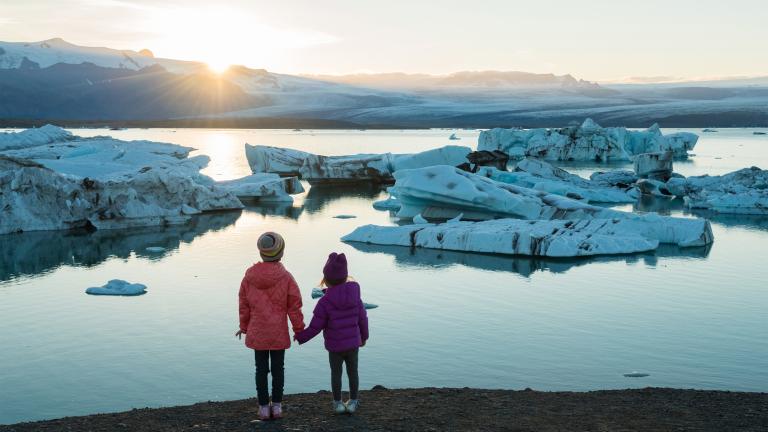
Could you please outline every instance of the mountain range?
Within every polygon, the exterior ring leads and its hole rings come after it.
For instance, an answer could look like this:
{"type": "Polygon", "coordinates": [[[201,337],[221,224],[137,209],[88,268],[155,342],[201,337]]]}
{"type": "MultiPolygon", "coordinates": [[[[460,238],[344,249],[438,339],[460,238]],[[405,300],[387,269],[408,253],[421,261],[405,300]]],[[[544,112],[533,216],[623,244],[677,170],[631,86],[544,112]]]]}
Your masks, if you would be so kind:
{"type": "Polygon", "coordinates": [[[601,84],[565,75],[543,74],[513,71],[466,71],[443,75],[393,73],[337,75],[289,75],[235,65],[223,74],[215,74],[202,62],[157,58],[148,50],[136,51],[77,46],[58,38],[39,42],[0,42],[0,123],[7,125],[25,125],[54,121],[65,125],[94,124],[272,127],[458,127],[558,126],[590,117],[605,125],[646,126],[657,121],[665,127],[746,126],[768,126],[768,77],[700,82],[601,84]]]}

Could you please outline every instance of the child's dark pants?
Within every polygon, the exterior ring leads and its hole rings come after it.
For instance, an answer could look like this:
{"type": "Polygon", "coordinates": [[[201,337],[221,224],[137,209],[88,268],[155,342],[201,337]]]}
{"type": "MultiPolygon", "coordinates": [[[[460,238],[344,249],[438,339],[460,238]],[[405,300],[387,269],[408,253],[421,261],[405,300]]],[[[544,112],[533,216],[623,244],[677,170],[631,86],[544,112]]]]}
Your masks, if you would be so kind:
{"type": "Polygon", "coordinates": [[[350,392],[350,399],[357,399],[359,387],[358,364],[358,354],[359,348],[342,352],[329,352],[329,359],[331,371],[332,389],[333,397],[335,401],[341,401],[342,395],[342,369],[344,364],[346,364],[346,369],[349,382],[350,392]]]}
{"type": "Polygon", "coordinates": [[[284,389],[284,360],[285,350],[255,350],[256,378],[255,377],[259,405],[263,406],[268,405],[270,401],[268,383],[268,375],[271,370],[272,378],[272,403],[281,403],[284,389]]]}

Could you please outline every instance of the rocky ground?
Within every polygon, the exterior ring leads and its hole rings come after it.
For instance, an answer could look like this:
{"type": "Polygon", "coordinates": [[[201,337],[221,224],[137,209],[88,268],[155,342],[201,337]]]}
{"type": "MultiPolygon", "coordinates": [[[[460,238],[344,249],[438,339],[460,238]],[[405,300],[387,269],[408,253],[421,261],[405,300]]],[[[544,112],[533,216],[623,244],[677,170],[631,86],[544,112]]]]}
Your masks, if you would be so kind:
{"type": "Polygon", "coordinates": [[[585,392],[553,392],[435,388],[390,390],[379,388],[361,393],[362,407],[355,415],[333,416],[330,409],[330,396],[327,392],[291,395],[285,399],[286,418],[278,421],[261,422],[256,420],[257,403],[252,399],[224,402],[206,402],[193,405],[156,409],[137,409],[122,413],[93,415],[40,422],[0,426],[0,432],[21,431],[322,431],[634,431],[768,431],[768,393],[751,393],[665,389],[657,388],[585,392]]]}

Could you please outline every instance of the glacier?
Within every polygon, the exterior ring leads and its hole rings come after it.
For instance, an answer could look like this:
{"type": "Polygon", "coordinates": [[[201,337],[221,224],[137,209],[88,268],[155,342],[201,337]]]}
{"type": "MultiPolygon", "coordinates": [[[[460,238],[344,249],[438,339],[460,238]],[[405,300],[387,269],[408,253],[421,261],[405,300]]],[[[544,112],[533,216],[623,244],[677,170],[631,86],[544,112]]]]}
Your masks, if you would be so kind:
{"type": "Polygon", "coordinates": [[[633,221],[645,237],[684,247],[706,245],[714,240],[709,222],[703,219],[674,218],[654,214],[635,214],[599,207],[558,195],[497,181],[449,166],[433,166],[426,168],[396,171],[395,176],[396,184],[389,190],[402,204],[397,216],[403,219],[410,219],[419,214],[429,219],[447,219],[463,213],[466,220],[481,220],[510,217],[529,220],[625,219],[633,221]]]}
{"type": "Polygon", "coordinates": [[[324,156],[292,149],[245,144],[246,156],[253,173],[274,173],[283,176],[297,176],[311,184],[371,182],[376,183],[391,183],[394,171],[437,165],[457,165],[466,162],[466,157],[471,151],[469,147],[455,146],[447,146],[413,154],[363,154],[339,156],[324,156]]]}
{"type": "Polygon", "coordinates": [[[425,224],[398,226],[387,226],[365,225],[342,237],[341,241],[383,245],[390,245],[470,252],[549,257],[572,257],[623,254],[651,251],[658,247],[660,241],[645,236],[636,221],[623,219],[557,220],[542,220],[498,219],[484,222],[455,222],[440,224],[425,224]]]}
{"type": "Polygon", "coordinates": [[[687,158],[689,153],[696,145],[698,138],[696,134],[684,132],[663,135],[657,123],[644,131],[632,131],[622,127],[602,127],[590,119],[586,119],[581,125],[557,129],[512,129],[496,128],[481,132],[478,141],[478,150],[500,150],[508,154],[514,159],[520,159],[528,156],[553,161],[594,161],[598,162],[631,161],[636,154],[672,151],[675,158],[687,158]]]}

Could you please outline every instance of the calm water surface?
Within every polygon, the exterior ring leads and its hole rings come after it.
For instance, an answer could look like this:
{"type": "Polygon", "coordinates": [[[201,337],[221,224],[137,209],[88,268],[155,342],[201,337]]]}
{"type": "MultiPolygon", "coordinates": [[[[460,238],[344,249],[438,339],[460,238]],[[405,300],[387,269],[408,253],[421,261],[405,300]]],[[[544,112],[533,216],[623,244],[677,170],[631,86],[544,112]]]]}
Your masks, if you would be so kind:
{"type": "MultiPolygon", "coordinates": [[[[253,396],[253,354],[232,336],[237,329],[237,292],[244,270],[257,259],[255,240],[263,230],[280,231],[287,240],[285,263],[301,286],[307,320],[315,302],[310,295],[329,251],[346,252],[353,276],[363,285],[364,300],[381,306],[369,312],[372,337],[360,356],[362,388],[380,384],[390,387],[442,386],[556,390],[582,390],[653,386],[768,391],[768,321],[767,256],[768,218],[712,217],[716,240],[711,248],[682,249],[667,247],[651,254],[579,260],[544,260],[343,244],[337,239],[363,223],[394,224],[389,214],[372,209],[371,202],[385,195],[372,188],[331,189],[312,188],[289,207],[250,207],[241,212],[201,216],[187,227],[98,233],[82,236],[56,232],[0,236],[0,423],[253,396]],[[86,296],[83,291],[115,277],[147,284],[150,293],[134,298],[86,296]],[[651,374],[646,378],[626,379],[621,374],[635,370],[651,374]],[[155,255],[144,252],[147,246],[165,246],[168,252],[155,255]],[[337,214],[357,214],[357,219],[334,219],[337,214]]],[[[361,152],[411,152],[451,144],[475,146],[477,131],[461,131],[462,141],[450,141],[446,130],[404,131],[132,130],[74,130],[81,136],[108,134],[118,138],[166,141],[195,147],[213,159],[205,173],[221,180],[249,174],[243,151],[244,142],[297,148],[327,154],[361,152]]],[[[702,135],[693,160],[675,165],[682,174],[719,174],[752,165],[768,167],[768,137],[752,135],[752,130],[733,129],[702,135]]],[[[303,347],[294,346],[287,355],[287,393],[317,391],[330,385],[326,354],[319,339],[303,347]]],[[[680,203],[650,200],[623,209],[684,215],[680,203]]],[[[577,165],[567,168],[584,176],[601,167],[577,165]]]]}

